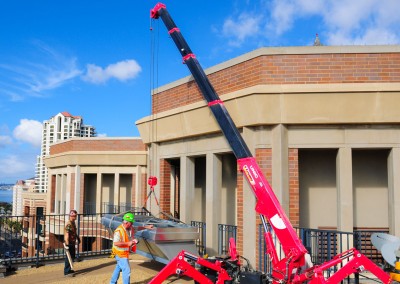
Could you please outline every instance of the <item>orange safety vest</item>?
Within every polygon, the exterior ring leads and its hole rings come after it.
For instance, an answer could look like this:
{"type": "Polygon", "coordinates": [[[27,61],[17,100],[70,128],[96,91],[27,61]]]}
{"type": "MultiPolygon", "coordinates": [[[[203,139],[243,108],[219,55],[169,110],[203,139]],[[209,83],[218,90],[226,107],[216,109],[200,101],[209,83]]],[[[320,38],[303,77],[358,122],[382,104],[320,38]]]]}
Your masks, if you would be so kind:
{"type": "MultiPolygon", "coordinates": [[[[116,255],[121,258],[129,258],[129,247],[128,245],[116,246],[113,242],[112,252],[115,256],[116,255]]],[[[129,242],[130,240],[129,236],[122,224],[119,226],[118,226],[114,233],[119,233],[120,235],[120,240],[123,242],[129,242]]],[[[134,235],[133,226],[131,229],[131,234],[134,235]]],[[[136,247],[137,246],[134,246],[134,250],[136,247]]]]}

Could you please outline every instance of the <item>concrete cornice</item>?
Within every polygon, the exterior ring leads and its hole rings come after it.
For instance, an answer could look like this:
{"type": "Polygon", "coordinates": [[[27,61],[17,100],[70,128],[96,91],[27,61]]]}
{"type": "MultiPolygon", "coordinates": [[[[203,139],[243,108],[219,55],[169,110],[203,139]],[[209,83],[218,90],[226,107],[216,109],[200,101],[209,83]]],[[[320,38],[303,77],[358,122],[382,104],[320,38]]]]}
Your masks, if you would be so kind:
{"type": "Polygon", "coordinates": [[[49,168],[64,166],[72,166],[76,165],[83,166],[88,166],[92,165],[101,166],[132,166],[132,167],[140,165],[144,166],[147,165],[147,151],[72,151],[53,155],[44,158],[45,165],[49,168]]]}
{"type": "MultiPolygon", "coordinates": [[[[258,85],[222,95],[221,98],[235,123],[238,128],[280,124],[291,125],[332,125],[355,124],[399,124],[398,110],[400,109],[400,83],[395,83],[359,83],[337,84],[258,85]]],[[[208,108],[205,102],[201,101],[149,116],[136,122],[144,143],[174,140],[219,132],[220,129],[208,108]]]]}
{"type": "MultiPolygon", "coordinates": [[[[349,83],[347,84],[339,83],[337,84],[284,84],[259,85],[246,88],[226,94],[220,96],[221,100],[225,102],[254,94],[290,94],[313,93],[338,93],[361,92],[400,92],[400,83],[349,83]]],[[[136,121],[136,125],[178,114],[205,107],[207,105],[205,101],[200,101],[194,103],[162,112],[145,117],[136,121]]]]}
{"type": "Polygon", "coordinates": [[[60,140],[50,145],[54,145],[64,143],[71,141],[87,141],[89,140],[94,141],[92,140],[99,141],[118,140],[142,140],[141,137],[72,137],[64,140],[60,140]]]}
{"type": "Polygon", "coordinates": [[[147,154],[147,151],[70,151],[66,152],[57,154],[55,154],[47,157],[52,157],[54,158],[62,156],[75,155],[138,155],[147,154]]]}

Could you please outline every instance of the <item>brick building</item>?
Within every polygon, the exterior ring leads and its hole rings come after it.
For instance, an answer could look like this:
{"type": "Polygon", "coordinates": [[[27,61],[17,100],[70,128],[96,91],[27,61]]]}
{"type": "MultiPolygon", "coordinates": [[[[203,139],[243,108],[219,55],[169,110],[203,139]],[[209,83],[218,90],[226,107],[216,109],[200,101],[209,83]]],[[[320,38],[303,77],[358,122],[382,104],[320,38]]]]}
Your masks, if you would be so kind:
{"type": "MultiPolygon", "coordinates": [[[[262,48],[212,67],[205,71],[270,183],[293,225],[310,228],[332,228],[349,232],[359,229],[381,229],[400,235],[400,223],[396,216],[400,216],[400,144],[400,46],[312,46],[304,47],[262,48]]],[[[238,171],[235,158],[191,76],[158,88],[153,95],[152,115],[136,122],[142,137],[149,150],[149,167],[160,180],[155,192],[159,195],[161,211],[176,212],[184,222],[199,221],[207,223],[207,250],[211,255],[217,249],[217,224],[237,225],[238,229],[237,247],[240,253],[255,263],[258,219],[254,210],[255,200],[252,191],[238,171]]]]}
{"type": "Polygon", "coordinates": [[[140,205],[141,195],[145,194],[146,186],[146,172],[147,154],[146,147],[139,138],[72,138],[52,145],[50,149],[50,156],[44,160],[49,171],[49,178],[51,182],[48,189],[47,212],[51,213],[62,214],[68,213],[70,209],[77,209],[79,213],[104,213],[106,207],[115,206],[120,206],[121,204],[140,205]]]}
{"type": "Polygon", "coordinates": [[[140,138],[128,138],[92,137],[88,138],[72,138],[53,144],[50,148],[50,155],[45,158],[45,164],[48,170],[48,182],[46,212],[49,216],[45,223],[46,239],[43,246],[44,250],[57,250],[62,248],[63,231],[70,209],[76,209],[79,214],[83,214],[81,222],[80,234],[83,236],[80,251],[100,250],[107,246],[109,241],[100,230],[101,214],[123,212],[135,206],[143,206],[146,190],[147,162],[147,149],[140,138]]]}

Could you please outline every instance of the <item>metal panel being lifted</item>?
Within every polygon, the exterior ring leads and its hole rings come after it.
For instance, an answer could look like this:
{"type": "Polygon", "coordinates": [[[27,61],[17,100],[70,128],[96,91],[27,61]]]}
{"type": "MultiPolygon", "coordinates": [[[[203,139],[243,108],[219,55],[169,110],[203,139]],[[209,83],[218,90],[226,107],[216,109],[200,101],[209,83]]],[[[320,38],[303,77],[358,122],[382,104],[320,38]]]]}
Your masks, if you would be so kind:
{"type": "Polygon", "coordinates": [[[180,251],[184,250],[192,253],[197,254],[197,250],[195,242],[199,239],[199,235],[198,228],[191,226],[174,219],[167,220],[155,217],[149,211],[144,208],[132,208],[132,210],[119,214],[105,214],[102,218],[101,223],[108,229],[114,231],[122,222],[123,215],[131,211],[135,216],[135,221],[133,225],[135,232],[135,238],[139,240],[136,248],[136,252],[141,255],[159,262],[166,264],[177,255],[180,251]],[[148,225],[153,225],[153,229],[144,229],[148,225]]]}

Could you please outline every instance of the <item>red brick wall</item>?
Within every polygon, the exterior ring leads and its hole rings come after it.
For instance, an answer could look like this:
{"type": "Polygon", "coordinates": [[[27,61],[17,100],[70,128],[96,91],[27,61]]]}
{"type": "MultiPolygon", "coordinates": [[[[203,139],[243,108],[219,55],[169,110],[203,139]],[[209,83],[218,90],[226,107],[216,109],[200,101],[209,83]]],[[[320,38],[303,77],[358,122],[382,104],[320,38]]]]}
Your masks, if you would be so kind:
{"type": "Polygon", "coordinates": [[[238,164],[237,165],[237,225],[238,229],[237,234],[237,239],[236,244],[239,255],[243,255],[243,244],[244,240],[243,231],[243,182],[243,174],[240,170],[240,168],[238,164]]]}
{"type": "MultiPolygon", "coordinates": [[[[372,53],[370,54],[313,54],[291,55],[263,55],[208,75],[210,81],[219,95],[261,84],[320,84],[337,83],[394,82],[400,81],[400,53],[372,53]]],[[[203,100],[195,82],[186,83],[153,95],[152,113],[157,113],[203,100]]]]}
{"type": "Polygon", "coordinates": [[[299,174],[298,153],[298,149],[289,148],[289,162],[288,160],[289,167],[289,219],[293,226],[299,226],[300,221],[299,218],[300,214],[299,210],[300,206],[299,201],[299,174]]]}
{"type": "Polygon", "coordinates": [[[161,158],[160,163],[160,201],[159,199],[160,205],[160,210],[165,212],[168,213],[171,211],[170,206],[170,188],[171,180],[170,182],[171,172],[171,166],[167,160],[161,158]]]}
{"type": "Polygon", "coordinates": [[[87,138],[89,139],[70,140],[53,145],[50,148],[50,154],[52,155],[70,151],[145,151],[146,147],[141,139],[123,139],[119,140],[115,139],[93,139],[87,138]]]}

